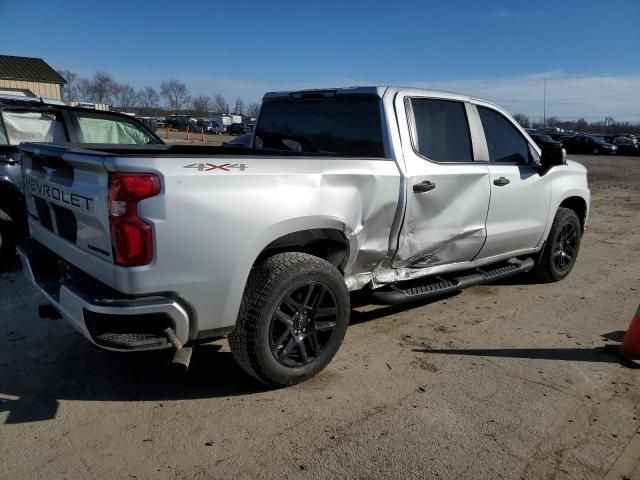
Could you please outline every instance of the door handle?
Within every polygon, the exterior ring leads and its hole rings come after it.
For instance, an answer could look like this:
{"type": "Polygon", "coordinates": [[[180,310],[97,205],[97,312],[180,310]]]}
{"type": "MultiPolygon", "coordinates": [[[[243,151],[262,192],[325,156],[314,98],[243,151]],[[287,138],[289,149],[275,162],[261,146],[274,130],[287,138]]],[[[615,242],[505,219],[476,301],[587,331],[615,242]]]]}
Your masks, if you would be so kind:
{"type": "Polygon", "coordinates": [[[423,182],[416,184],[413,185],[413,191],[416,193],[424,193],[432,190],[436,188],[436,184],[433,182],[427,181],[423,181],[423,182]]]}
{"type": "Polygon", "coordinates": [[[497,186],[504,186],[510,183],[510,180],[504,177],[501,177],[493,181],[493,183],[497,186]]]}

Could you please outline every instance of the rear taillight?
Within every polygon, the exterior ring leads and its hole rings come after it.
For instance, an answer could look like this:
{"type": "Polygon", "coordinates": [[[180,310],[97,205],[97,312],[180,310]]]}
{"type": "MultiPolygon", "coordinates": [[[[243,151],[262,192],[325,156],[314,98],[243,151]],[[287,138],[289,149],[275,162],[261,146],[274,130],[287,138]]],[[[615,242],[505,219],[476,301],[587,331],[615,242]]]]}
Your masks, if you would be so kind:
{"type": "Polygon", "coordinates": [[[152,262],[153,256],[153,234],[151,226],[139,218],[137,214],[138,201],[160,194],[160,180],[157,175],[146,173],[110,173],[109,178],[109,212],[112,246],[114,260],[117,265],[129,267],[146,265],[152,262]]]}

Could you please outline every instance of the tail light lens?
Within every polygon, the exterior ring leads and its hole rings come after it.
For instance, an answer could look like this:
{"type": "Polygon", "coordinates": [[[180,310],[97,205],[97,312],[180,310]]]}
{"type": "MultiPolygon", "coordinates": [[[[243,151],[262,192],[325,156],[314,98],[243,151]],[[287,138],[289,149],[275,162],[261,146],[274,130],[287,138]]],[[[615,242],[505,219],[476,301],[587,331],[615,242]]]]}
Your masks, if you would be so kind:
{"type": "Polygon", "coordinates": [[[157,175],[146,173],[111,173],[109,177],[109,213],[112,247],[114,260],[117,265],[129,267],[146,265],[152,262],[153,256],[153,234],[151,226],[138,217],[137,208],[139,201],[160,194],[160,180],[157,175]]]}

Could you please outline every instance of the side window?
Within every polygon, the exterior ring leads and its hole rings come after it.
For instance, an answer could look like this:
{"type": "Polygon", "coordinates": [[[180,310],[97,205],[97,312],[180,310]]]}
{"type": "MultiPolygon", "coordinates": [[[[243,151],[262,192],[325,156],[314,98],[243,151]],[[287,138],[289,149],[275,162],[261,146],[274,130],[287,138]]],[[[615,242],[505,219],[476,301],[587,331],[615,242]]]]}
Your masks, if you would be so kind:
{"type": "Polygon", "coordinates": [[[410,99],[415,123],[415,135],[413,139],[413,147],[420,155],[437,162],[472,162],[473,158],[469,128],[465,108],[462,102],[455,101],[418,98],[410,99]]]}
{"type": "Polygon", "coordinates": [[[512,123],[499,113],[493,110],[483,107],[478,106],[478,110],[484,130],[489,152],[489,160],[493,162],[524,163],[529,162],[530,156],[529,144],[512,123]]]}
{"type": "MultiPolygon", "coordinates": [[[[61,119],[57,113],[49,112],[3,111],[2,118],[6,131],[6,139],[10,145],[17,145],[23,142],[40,142],[63,143],[68,141],[64,126],[61,119]]],[[[0,143],[2,143],[2,134],[0,134],[0,143]]]]}
{"type": "Polygon", "coordinates": [[[144,144],[155,143],[153,139],[144,130],[140,125],[120,118],[109,118],[105,116],[94,115],[76,114],[78,123],[80,136],[82,143],[126,144],[144,144]]]}

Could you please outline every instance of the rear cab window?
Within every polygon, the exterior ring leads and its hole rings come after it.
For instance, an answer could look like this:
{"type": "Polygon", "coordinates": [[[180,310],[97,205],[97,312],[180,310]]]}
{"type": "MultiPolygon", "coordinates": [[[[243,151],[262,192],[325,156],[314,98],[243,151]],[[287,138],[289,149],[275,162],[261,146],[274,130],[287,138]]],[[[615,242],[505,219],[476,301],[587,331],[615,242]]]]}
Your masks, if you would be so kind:
{"type": "Polygon", "coordinates": [[[361,94],[336,94],[328,97],[296,98],[292,96],[265,98],[255,131],[254,148],[279,150],[304,154],[312,154],[351,157],[385,158],[381,114],[380,99],[377,95],[361,94]]]}
{"type": "Polygon", "coordinates": [[[5,110],[1,113],[4,130],[0,129],[0,144],[18,145],[23,142],[31,142],[64,143],[69,141],[61,113],[52,111],[33,111],[5,110]]]}
{"type": "Polygon", "coordinates": [[[75,117],[78,127],[79,139],[81,143],[122,144],[153,144],[157,143],[144,129],[143,127],[134,121],[118,117],[103,116],[98,114],[84,113],[75,113],[75,117]]]}
{"type": "Polygon", "coordinates": [[[410,110],[413,114],[412,137],[413,148],[419,155],[435,162],[473,162],[472,146],[469,127],[464,103],[459,101],[422,98],[410,98],[410,110]]]}

